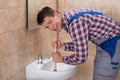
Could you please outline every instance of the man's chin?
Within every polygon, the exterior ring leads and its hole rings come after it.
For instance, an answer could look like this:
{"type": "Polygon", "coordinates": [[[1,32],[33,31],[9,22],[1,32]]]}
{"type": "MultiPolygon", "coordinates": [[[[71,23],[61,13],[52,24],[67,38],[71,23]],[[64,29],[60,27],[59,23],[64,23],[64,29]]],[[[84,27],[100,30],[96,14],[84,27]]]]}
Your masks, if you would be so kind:
{"type": "Polygon", "coordinates": [[[62,31],[60,30],[62,29],[57,29],[52,31],[58,32],[62,31]]]}

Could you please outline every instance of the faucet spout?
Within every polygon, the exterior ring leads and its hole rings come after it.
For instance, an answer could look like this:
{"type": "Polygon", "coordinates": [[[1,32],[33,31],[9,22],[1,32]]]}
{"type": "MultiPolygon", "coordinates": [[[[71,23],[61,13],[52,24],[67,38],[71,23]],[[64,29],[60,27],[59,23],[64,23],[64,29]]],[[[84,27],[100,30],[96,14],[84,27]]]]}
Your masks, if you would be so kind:
{"type": "Polygon", "coordinates": [[[50,59],[50,57],[44,54],[39,54],[38,57],[38,64],[43,64],[43,60],[46,59],[50,59]]]}

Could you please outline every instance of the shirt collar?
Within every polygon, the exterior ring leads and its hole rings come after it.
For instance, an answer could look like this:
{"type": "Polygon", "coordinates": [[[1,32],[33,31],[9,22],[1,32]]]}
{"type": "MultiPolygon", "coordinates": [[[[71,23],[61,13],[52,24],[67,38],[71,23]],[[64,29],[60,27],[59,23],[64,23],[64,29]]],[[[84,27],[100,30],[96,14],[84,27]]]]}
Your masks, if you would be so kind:
{"type": "Polygon", "coordinates": [[[68,23],[68,19],[65,13],[66,12],[62,12],[62,26],[65,31],[68,32],[68,24],[67,26],[68,23]]]}

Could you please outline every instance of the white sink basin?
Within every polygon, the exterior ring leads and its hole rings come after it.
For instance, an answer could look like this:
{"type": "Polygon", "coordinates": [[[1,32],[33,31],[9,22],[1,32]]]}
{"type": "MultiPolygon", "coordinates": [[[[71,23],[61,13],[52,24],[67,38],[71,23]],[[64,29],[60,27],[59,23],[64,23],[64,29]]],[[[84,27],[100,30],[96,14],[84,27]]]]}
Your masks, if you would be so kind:
{"type": "Polygon", "coordinates": [[[54,71],[54,61],[53,63],[52,59],[44,59],[43,64],[38,64],[38,60],[33,61],[33,62],[26,67],[26,76],[27,80],[66,80],[72,76],[76,71],[77,70],[77,66],[75,65],[69,65],[62,63],[57,63],[57,71],[54,71]]]}

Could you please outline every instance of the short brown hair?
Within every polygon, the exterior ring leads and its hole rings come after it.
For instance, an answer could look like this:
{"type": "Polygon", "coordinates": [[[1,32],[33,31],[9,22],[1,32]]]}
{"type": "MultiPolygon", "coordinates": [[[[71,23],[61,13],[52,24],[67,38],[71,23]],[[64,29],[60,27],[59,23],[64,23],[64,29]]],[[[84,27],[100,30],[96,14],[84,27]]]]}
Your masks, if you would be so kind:
{"type": "Polygon", "coordinates": [[[48,7],[44,7],[44,9],[43,7],[41,11],[39,11],[39,13],[37,15],[37,22],[40,26],[43,22],[45,17],[49,16],[54,17],[54,10],[52,8],[48,7]]]}

